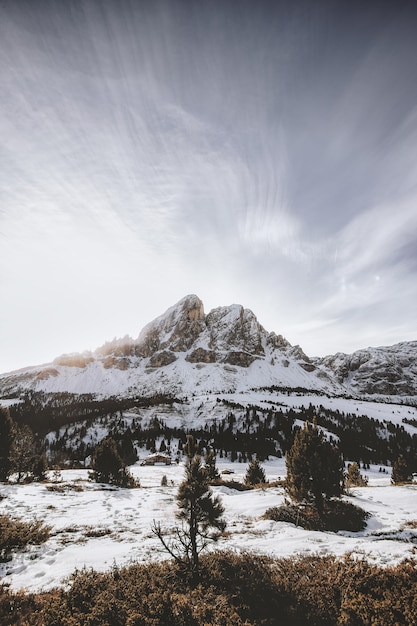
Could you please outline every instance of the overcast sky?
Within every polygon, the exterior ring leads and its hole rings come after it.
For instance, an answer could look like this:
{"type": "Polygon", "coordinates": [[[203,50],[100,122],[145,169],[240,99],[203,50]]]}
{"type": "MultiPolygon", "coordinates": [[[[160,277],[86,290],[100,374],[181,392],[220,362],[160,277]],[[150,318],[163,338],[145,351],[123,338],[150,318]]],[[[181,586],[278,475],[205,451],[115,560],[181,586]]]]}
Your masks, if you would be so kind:
{"type": "Polygon", "coordinates": [[[252,309],[266,329],[283,335],[311,356],[417,339],[417,6],[414,1],[351,1],[174,0],[2,0],[0,12],[0,371],[46,362],[63,353],[91,349],[126,333],[136,338],[142,327],[188,293],[197,293],[207,310],[236,302],[252,309]]]}

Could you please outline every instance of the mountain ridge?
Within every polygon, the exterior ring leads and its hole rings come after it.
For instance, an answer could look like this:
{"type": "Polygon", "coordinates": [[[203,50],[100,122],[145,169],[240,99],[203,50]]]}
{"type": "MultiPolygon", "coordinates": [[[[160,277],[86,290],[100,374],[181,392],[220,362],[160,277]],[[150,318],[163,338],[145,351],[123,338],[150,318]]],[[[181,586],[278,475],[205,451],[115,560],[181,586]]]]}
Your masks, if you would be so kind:
{"type": "Polygon", "coordinates": [[[238,304],[214,308],[206,314],[203,303],[196,294],[189,294],[143,327],[136,339],[127,336],[105,343],[94,351],[61,355],[51,363],[21,369],[0,375],[0,391],[3,396],[28,390],[51,392],[93,393],[99,396],[160,393],[188,395],[197,387],[201,391],[237,391],[249,388],[273,386],[300,388],[337,395],[353,394],[417,395],[417,342],[402,342],[393,346],[363,349],[348,355],[341,352],[324,357],[308,357],[298,345],[293,346],[281,335],[265,330],[252,311],[238,304]]]}

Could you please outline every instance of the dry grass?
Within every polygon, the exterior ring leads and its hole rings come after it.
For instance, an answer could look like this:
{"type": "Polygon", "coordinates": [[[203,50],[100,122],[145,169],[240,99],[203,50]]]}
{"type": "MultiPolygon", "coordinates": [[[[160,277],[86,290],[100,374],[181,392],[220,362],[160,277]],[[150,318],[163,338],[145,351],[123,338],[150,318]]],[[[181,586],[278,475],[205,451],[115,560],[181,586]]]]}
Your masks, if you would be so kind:
{"type": "Polygon", "coordinates": [[[61,493],[72,492],[72,491],[77,492],[83,492],[85,488],[81,485],[76,483],[56,483],[52,484],[46,485],[46,489],[51,492],[61,493]]]}

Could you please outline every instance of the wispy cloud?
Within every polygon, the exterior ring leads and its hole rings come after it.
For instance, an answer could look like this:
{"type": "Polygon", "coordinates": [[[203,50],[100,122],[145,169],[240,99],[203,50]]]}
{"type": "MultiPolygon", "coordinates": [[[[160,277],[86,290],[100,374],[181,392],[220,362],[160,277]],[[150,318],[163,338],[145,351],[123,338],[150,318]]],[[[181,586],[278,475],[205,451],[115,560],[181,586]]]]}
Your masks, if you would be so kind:
{"type": "Polygon", "coordinates": [[[66,3],[20,0],[0,7],[0,68],[2,76],[0,107],[0,280],[0,287],[14,305],[1,311],[2,347],[12,359],[17,338],[22,337],[21,350],[48,342],[51,357],[64,349],[92,347],[119,332],[136,335],[142,325],[189,291],[198,293],[209,307],[236,301],[253,308],[267,328],[286,334],[312,354],[362,342],[409,337],[415,330],[415,280],[417,93],[414,64],[416,44],[408,7],[368,4],[357,11],[347,3],[245,2],[200,3],[192,9],[186,1],[103,3],[95,0],[66,3]],[[64,326],[67,345],[59,349],[64,326]]]}

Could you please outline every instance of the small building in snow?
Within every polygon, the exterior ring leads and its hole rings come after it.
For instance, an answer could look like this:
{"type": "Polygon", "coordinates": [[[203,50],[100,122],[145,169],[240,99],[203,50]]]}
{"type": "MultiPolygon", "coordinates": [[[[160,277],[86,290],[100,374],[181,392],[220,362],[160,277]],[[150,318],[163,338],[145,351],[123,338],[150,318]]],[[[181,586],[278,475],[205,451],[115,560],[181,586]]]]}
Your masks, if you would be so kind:
{"type": "Polygon", "coordinates": [[[170,456],[166,454],[160,453],[154,453],[145,458],[140,464],[141,466],[154,465],[158,464],[159,465],[172,465],[172,460],[170,456]]]}

